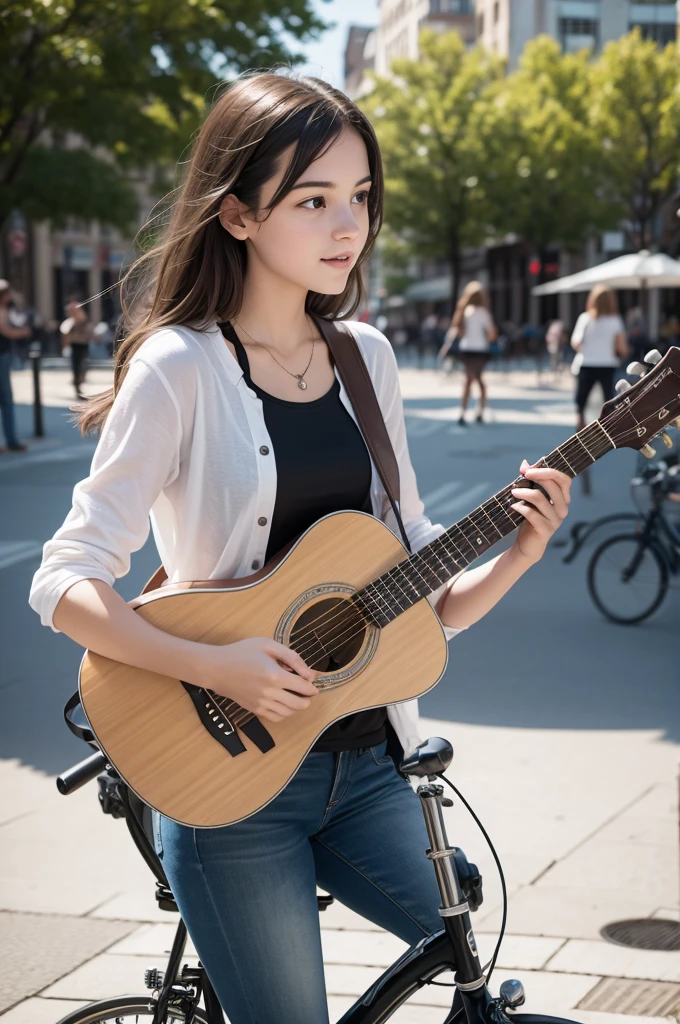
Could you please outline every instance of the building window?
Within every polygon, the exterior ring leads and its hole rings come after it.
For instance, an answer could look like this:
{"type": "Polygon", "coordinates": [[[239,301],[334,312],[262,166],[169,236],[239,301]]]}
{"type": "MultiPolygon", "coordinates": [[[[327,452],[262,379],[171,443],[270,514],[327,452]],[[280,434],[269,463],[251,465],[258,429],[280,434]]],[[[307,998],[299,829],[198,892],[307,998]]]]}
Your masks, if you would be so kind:
{"type": "Polygon", "coordinates": [[[675,43],[677,34],[676,29],[676,25],[672,24],[637,22],[639,23],[631,23],[630,29],[638,28],[643,38],[655,41],[659,46],[664,47],[671,43],[675,43]]]}
{"type": "Polygon", "coordinates": [[[597,49],[599,38],[599,22],[593,19],[577,18],[561,18],[559,22],[559,34],[562,47],[565,52],[573,52],[585,48],[597,49]]]}
{"type": "Polygon", "coordinates": [[[493,13],[494,17],[494,23],[497,23],[499,19],[499,9],[500,7],[499,0],[495,0],[494,5],[493,13]]]}
{"type": "Polygon", "coordinates": [[[484,13],[480,12],[478,16],[477,27],[477,33],[479,37],[482,37],[484,33],[484,13]]]}
{"type": "Polygon", "coordinates": [[[469,15],[474,13],[474,0],[430,0],[430,14],[435,15],[441,14],[464,15],[469,15]]]}

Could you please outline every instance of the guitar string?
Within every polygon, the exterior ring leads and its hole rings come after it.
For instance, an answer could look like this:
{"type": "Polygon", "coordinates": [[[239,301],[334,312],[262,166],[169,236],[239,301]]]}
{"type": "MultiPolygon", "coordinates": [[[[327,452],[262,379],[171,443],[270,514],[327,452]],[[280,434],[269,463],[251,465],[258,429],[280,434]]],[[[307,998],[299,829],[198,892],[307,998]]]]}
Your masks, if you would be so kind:
{"type": "MultiPolygon", "coordinates": [[[[354,636],[358,635],[362,632],[366,624],[361,615],[355,615],[350,618],[347,614],[348,609],[343,608],[341,613],[323,613],[322,615],[318,616],[316,621],[323,623],[325,618],[325,625],[328,625],[330,621],[335,620],[339,625],[346,626],[350,629],[358,623],[361,623],[361,628],[349,637],[345,635],[349,630],[345,628],[345,632],[340,634],[340,636],[330,637],[330,643],[337,643],[340,639],[344,645],[351,640],[354,636]]],[[[575,437],[570,439],[560,447],[567,450],[571,456],[572,455],[571,448],[575,448],[578,452],[577,446],[579,445],[585,449],[591,464],[596,460],[591,453],[587,446],[579,439],[575,437]]],[[[216,702],[222,711],[229,705],[234,705],[242,711],[240,712],[245,712],[245,718],[243,714],[233,718],[237,725],[240,718],[245,722],[246,718],[253,717],[251,713],[243,709],[229,698],[219,698],[216,702]]],[[[521,524],[524,519],[518,512],[514,513],[519,517],[517,522],[515,522],[511,515],[502,507],[502,513],[503,519],[510,519],[514,528],[521,524]]],[[[309,658],[312,653],[312,649],[305,650],[304,646],[300,649],[296,647],[292,647],[297,653],[313,661],[314,660],[309,658]]],[[[511,485],[488,500],[491,501],[500,497],[510,497],[510,490],[512,485],[511,485]]],[[[496,522],[502,522],[501,517],[497,514],[492,518],[482,507],[481,510],[486,517],[495,525],[496,522]]],[[[451,558],[451,553],[446,547],[446,540],[451,540],[451,538],[447,538],[443,535],[435,540],[444,541],[442,545],[446,554],[451,558]]],[[[319,638],[317,636],[317,645],[321,647],[321,652],[317,651],[317,657],[319,653],[328,653],[325,645],[319,642],[319,638]]],[[[438,558],[446,572],[447,578],[451,576],[450,566],[447,566],[438,558]]],[[[430,587],[415,565],[411,564],[411,568],[414,568],[420,577],[426,584],[426,586],[430,587]]],[[[390,615],[392,615],[395,609],[388,604],[388,602],[383,599],[385,604],[388,609],[390,615]]],[[[308,630],[306,634],[302,634],[302,637],[298,638],[298,643],[308,637],[312,630],[308,630]]],[[[586,430],[591,430],[598,425],[595,423],[587,426],[586,430]]],[[[468,543],[470,543],[469,539],[465,534],[464,530],[460,530],[468,543]]],[[[402,588],[399,582],[397,584],[402,592],[406,596],[410,598],[402,588]]],[[[399,611],[403,611],[398,601],[397,599],[396,603],[399,611]]],[[[593,439],[588,438],[590,444],[594,448],[593,439]]],[[[458,548],[457,549],[459,556],[464,557],[458,548]]],[[[418,592],[415,587],[411,584],[413,590],[418,594],[418,592]]],[[[391,576],[391,571],[389,571],[384,575],[391,576]]],[[[422,599],[425,595],[419,595],[418,600],[422,599]]],[[[545,461],[545,457],[539,461],[539,464],[545,461]]],[[[474,527],[475,525],[473,520],[469,524],[474,527]]],[[[602,455],[606,452],[607,448],[602,451],[602,455]]],[[[581,453],[580,458],[583,459],[583,454],[581,453]]],[[[576,476],[580,470],[580,469],[576,471],[576,476]]],[[[500,536],[504,536],[499,531],[498,530],[500,536]]],[[[569,468],[573,471],[573,466],[569,468]]],[[[477,510],[471,514],[474,515],[477,510]]],[[[438,578],[435,574],[435,578],[438,579],[438,578]]],[[[392,582],[395,582],[393,578],[392,582]]]]}
{"type": "MultiPolygon", "coordinates": [[[[591,465],[609,449],[609,444],[613,444],[609,436],[607,431],[599,420],[595,420],[579,433],[584,435],[584,437],[579,437],[579,434],[574,435],[551,454],[560,456],[574,473],[574,469],[563,453],[566,452],[573,458],[572,448],[578,453],[579,445],[584,451],[590,460],[591,465]],[[585,441],[585,436],[586,432],[599,428],[607,439],[609,443],[594,457],[585,441]]],[[[354,624],[361,622],[361,628],[351,636],[347,638],[344,633],[339,636],[331,637],[330,642],[335,644],[339,639],[344,644],[348,643],[353,637],[360,634],[363,630],[366,624],[361,615],[350,618],[347,615],[347,609],[343,609],[339,614],[337,611],[324,613],[316,618],[313,622],[319,622],[328,625],[331,621],[336,620],[342,625],[348,625],[350,630],[354,624]]],[[[517,512],[514,514],[520,517],[516,524],[511,515],[503,508],[501,509],[502,517],[497,513],[491,516],[486,511],[483,505],[500,497],[510,497],[510,493],[512,484],[496,494],[467,517],[460,522],[465,522],[470,519],[470,525],[474,527],[475,523],[472,517],[480,511],[497,529],[496,524],[506,519],[510,519],[515,528],[523,522],[524,518],[517,512]]],[[[217,702],[220,706],[224,703],[228,705],[236,706],[242,714],[234,717],[234,721],[243,720],[254,717],[250,712],[238,705],[229,698],[219,698],[217,702]]],[[[606,421],[611,428],[616,420],[630,412],[630,408],[623,408],[620,410],[616,410],[607,417],[606,421]]],[[[445,541],[452,542],[452,538],[444,536],[444,534],[435,540],[444,541],[442,545],[446,554],[451,558],[451,552],[447,550],[445,541]]],[[[384,574],[392,579],[393,584],[395,581],[402,593],[411,601],[411,597],[401,588],[401,581],[394,580],[391,576],[391,570],[384,574]]],[[[404,570],[401,570],[403,581],[407,582],[417,594],[419,593],[405,575],[404,570]]],[[[411,563],[410,568],[415,569],[416,572],[429,588],[430,586],[413,563],[411,563]]],[[[322,648],[321,652],[316,652],[317,656],[321,653],[328,653],[323,644],[319,643],[319,639],[317,636],[317,644],[322,648]]],[[[392,616],[395,609],[389,606],[388,602],[383,598],[384,603],[388,609],[390,616],[392,616]]],[[[435,553],[435,556],[441,563],[446,572],[450,575],[450,567],[445,565],[435,553]]],[[[623,432],[622,438],[628,435],[632,435],[637,432],[631,428],[627,431],[623,432]]],[[[315,630],[308,629],[307,633],[298,638],[298,643],[315,630]]],[[[576,470],[574,475],[578,475],[584,468],[587,468],[588,462],[576,470]]],[[[464,530],[459,527],[459,532],[462,533],[465,540],[470,543],[469,536],[466,535],[464,530]]],[[[395,596],[398,613],[407,609],[402,609],[396,595],[395,596]]],[[[589,437],[588,441],[595,451],[595,438],[589,437]]],[[[584,457],[582,452],[579,457],[572,460],[576,463],[581,462],[584,457]]],[[[546,462],[548,455],[538,461],[538,466],[546,462]]],[[[306,652],[306,657],[310,659],[311,650],[306,652]]],[[[303,646],[302,650],[293,649],[302,656],[303,646]]],[[[460,555],[462,554],[454,542],[454,546],[460,555]]],[[[426,595],[419,595],[419,601],[426,595]]],[[[602,443],[602,437],[598,435],[600,443],[602,443]]],[[[437,580],[438,578],[432,569],[433,574],[437,580]]],[[[498,530],[500,536],[504,535],[498,530]]]]}
{"type": "MultiPolygon", "coordinates": [[[[577,450],[576,445],[580,445],[584,450],[590,460],[590,464],[593,464],[596,459],[593,455],[588,447],[581,439],[574,435],[574,437],[570,439],[566,442],[560,448],[568,451],[574,463],[579,463],[583,461],[583,454],[581,453],[578,459],[574,459],[572,453],[571,448],[576,448],[576,452],[577,450]]],[[[231,701],[230,698],[220,698],[219,703],[221,707],[222,704],[236,706],[241,713],[238,717],[234,716],[234,720],[238,725],[238,722],[242,720],[245,724],[246,719],[254,717],[251,713],[246,711],[246,709],[241,708],[240,705],[236,705],[236,702],[231,701]]],[[[351,623],[350,628],[352,628],[352,625],[357,622],[361,622],[361,628],[358,632],[362,632],[365,626],[365,622],[362,620],[361,616],[357,617],[354,617],[353,622],[346,617],[346,609],[342,609],[345,614],[344,624],[351,623]]],[[[515,513],[519,518],[516,524],[510,515],[503,507],[502,512],[504,518],[508,517],[515,527],[521,524],[524,518],[519,513],[515,512],[515,513]]],[[[590,430],[599,426],[605,436],[610,443],[611,443],[606,431],[602,427],[598,421],[594,421],[594,423],[588,426],[587,430],[590,430]]],[[[500,522],[501,520],[497,515],[492,518],[486,513],[485,509],[481,508],[481,510],[491,522],[500,522]]],[[[339,637],[333,638],[331,642],[341,640],[345,643],[349,642],[352,637],[344,637],[342,633],[339,637]]],[[[501,495],[505,496],[510,497],[510,488],[506,488],[503,492],[499,492],[498,496],[494,495],[494,499],[501,495]],[[507,495],[504,493],[507,492],[507,495]]],[[[392,615],[394,611],[394,608],[390,607],[387,601],[383,601],[388,609],[390,615],[392,615]]],[[[330,621],[328,612],[323,615],[318,617],[319,620],[323,620],[325,616],[327,621],[330,621]]],[[[582,468],[586,468],[587,462],[576,470],[575,475],[578,475],[582,468]]],[[[450,575],[450,567],[445,566],[442,561],[442,565],[447,573],[447,576],[450,575]]],[[[601,453],[596,456],[599,458],[601,454],[605,454],[609,447],[607,444],[604,448],[601,453]]],[[[399,611],[405,611],[401,607],[397,599],[396,604],[399,611]]],[[[593,443],[594,439],[588,438],[590,444],[595,450],[595,446],[593,443]]],[[[330,616],[330,618],[340,619],[341,617],[337,613],[333,616],[330,616]]],[[[544,457],[539,461],[538,465],[545,462],[547,457],[544,457]]],[[[450,556],[451,553],[447,550],[444,543],[444,549],[446,553],[450,556]]],[[[575,471],[568,461],[567,463],[573,473],[575,471]]],[[[415,569],[419,576],[420,574],[416,566],[410,566],[415,569]]],[[[466,540],[470,543],[469,538],[465,537],[464,531],[461,531],[466,540]]],[[[443,536],[437,540],[447,539],[445,540],[451,540],[451,538],[445,538],[443,536]]],[[[401,588],[400,584],[398,584],[403,593],[406,594],[406,592],[401,588]]],[[[324,646],[323,648],[323,653],[327,653],[324,646]]],[[[598,435],[601,444],[602,440],[600,435],[598,435]]],[[[420,600],[425,595],[419,595],[420,600]]],[[[390,571],[385,575],[391,576],[390,571]]],[[[307,652],[308,659],[311,652],[307,652]]],[[[471,519],[471,525],[475,525],[471,519]]],[[[564,459],[562,452],[558,452],[563,457],[564,459]]],[[[474,515],[477,510],[471,514],[474,515]]],[[[437,560],[441,562],[441,558],[437,560]]],[[[415,590],[415,586],[411,588],[415,590]]],[[[302,651],[298,651],[302,655],[302,651]]],[[[461,553],[458,548],[459,554],[461,553]]],[[[415,593],[418,593],[417,589],[415,593]]],[[[356,633],[352,635],[358,635],[356,633]]],[[[304,633],[302,639],[305,635],[304,633]]],[[[563,461],[567,461],[566,459],[563,461]]],[[[423,578],[421,575],[421,579],[423,578]]],[[[318,657],[318,651],[317,654],[318,657]]]]}

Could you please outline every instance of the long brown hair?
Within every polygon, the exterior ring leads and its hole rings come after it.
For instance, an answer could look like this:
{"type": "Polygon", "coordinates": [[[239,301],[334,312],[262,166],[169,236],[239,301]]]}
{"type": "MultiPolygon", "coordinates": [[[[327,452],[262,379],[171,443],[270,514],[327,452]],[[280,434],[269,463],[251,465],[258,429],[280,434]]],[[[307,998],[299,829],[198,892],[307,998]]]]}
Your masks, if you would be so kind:
{"type": "Polygon", "coordinates": [[[610,288],[603,284],[598,284],[592,288],[588,296],[586,304],[586,310],[593,318],[597,318],[601,316],[617,315],[619,311],[616,293],[610,288]]]}
{"type": "Polygon", "coordinates": [[[452,326],[460,330],[464,323],[464,317],[465,309],[469,306],[483,307],[489,310],[489,301],[481,282],[473,280],[466,285],[460,298],[457,303],[451,322],[452,326]]]}
{"type": "MultiPolygon", "coordinates": [[[[282,181],[265,212],[270,212],[289,192],[304,170],[327,150],[344,129],[352,128],[364,139],[373,183],[368,195],[369,229],[367,241],[340,295],[307,292],[306,312],[327,319],[351,316],[363,298],[361,267],[370,253],[382,223],[383,177],[379,146],[368,118],[341,92],[317,78],[258,71],[245,73],[226,89],[211,110],[198,133],[184,181],[172,199],[170,218],[160,243],[135,261],[121,280],[122,342],[117,346],[113,388],[89,400],[77,417],[83,434],[103,424],[129,367],[130,359],[152,332],[168,326],[185,325],[201,330],[215,321],[231,320],[239,312],[243,300],[246,263],[246,244],[232,236],[218,221],[222,199],[232,192],[252,212],[258,215],[262,186],[276,174],[282,153],[294,143],[296,147],[282,181]]],[[[142,231],[154,228],[152,218],[142,231]]]]}

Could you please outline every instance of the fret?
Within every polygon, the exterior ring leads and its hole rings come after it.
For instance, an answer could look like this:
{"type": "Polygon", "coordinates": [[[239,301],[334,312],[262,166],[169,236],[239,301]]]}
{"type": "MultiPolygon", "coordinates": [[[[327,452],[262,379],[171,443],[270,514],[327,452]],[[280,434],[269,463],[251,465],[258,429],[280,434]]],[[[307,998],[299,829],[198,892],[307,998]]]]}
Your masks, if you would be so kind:
{"type": "Polygon", "coordinates": [[[501,539],[504,535],[486,510],[485,506],[487,502],[480,504],[479,508],[490,522],[492,526],[498,534],[501,539]]]}
{"type": "MultiPolygon", "coordinates": [[[[516,528],[518,524],[517,524],[508,510],[503,503],[499,499],[498,495],[494,495],[492,500],[495,500],[504,515],[511,525],[512,529],[516,528]]],[[[508,497],[512,497],[510,494],[508,497]]],[[[512,530],[508,531],[512,533],[512,530]]]]}
{"type": "Polygon", "coordinates": [[[566,465],[568,469],[568,473],[573,477],[577,477],[578,473],[571,465],[568,459],[564,455],[561,450],[561,447],[558,447],[553,454],[558,455],[566,465]]]}
{"type": "Polygon", "coordinates": [[[411,573],[407,577],[409,584],[417,594],[419,599],[425,596],[430,592],[426,581],[422,576],[415,565],[414,558],[410,557],[403,565],[404,574],[411,573]],[[413,574],[418,578],[414,582],[413,574]],[[416,583],[420,581],[418,586],[416,583]]]}
{"type": "Polygon", "coordinates": [[[599,419],[594,422],[591,426],[596,426],[600,428],[605,435],[606,439],[612,445],[611,449],[605,449],[608,450],[615,450],[616,446],[612,439],[608,433],[599,419]]]}

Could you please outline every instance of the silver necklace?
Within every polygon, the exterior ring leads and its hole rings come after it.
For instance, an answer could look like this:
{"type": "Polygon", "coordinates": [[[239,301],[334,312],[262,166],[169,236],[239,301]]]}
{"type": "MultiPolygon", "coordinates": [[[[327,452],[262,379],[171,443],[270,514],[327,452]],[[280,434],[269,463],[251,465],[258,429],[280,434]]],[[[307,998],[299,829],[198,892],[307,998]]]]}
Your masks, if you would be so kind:
{"type": "Polygon", "coordinates": [[[307,389],[308,385],[304,378],[312,361],[315,343],[315,338],[312,339],[312,351],[307,365],[302,373],[298,374],[294,374],[279,362],[268,347],[257,341],[253,338],[249,334],[238,321],[234,321],[252,342],[264,349],[285,372],[297,379],[299,389],[307,389]]]}

